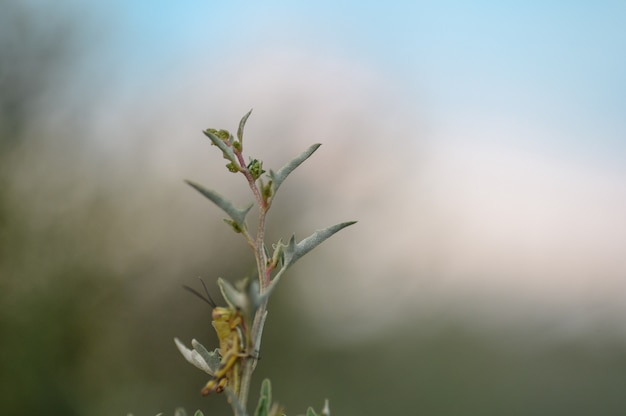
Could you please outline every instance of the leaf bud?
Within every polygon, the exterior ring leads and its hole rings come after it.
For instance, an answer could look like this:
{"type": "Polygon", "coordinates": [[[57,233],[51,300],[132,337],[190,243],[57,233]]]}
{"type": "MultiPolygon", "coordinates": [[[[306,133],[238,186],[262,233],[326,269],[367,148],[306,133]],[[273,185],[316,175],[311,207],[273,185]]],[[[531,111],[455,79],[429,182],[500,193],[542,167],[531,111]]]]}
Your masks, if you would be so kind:
{"type": "Polygon", "coordinates": [[[224,222],[231,226],[234,231],[239,234],[240,233],[242,232],[242,228],[234,221],[230,219],[226,218],[223,218],[224,222]]]}
{"type": "Polygon", "coordinates": [[[235,164],[235,163],[231,162],[225,165],[230,172],[236,173],[240,171],[239,167],[235,164]]]}
{"type": "Polygon", "coordinates": [[[255,159],[251,160],[247,167],[248,170],[254,179],[256,180],[265,172],[262,168],[262,163],[264,162],[257,160],[259,159],[255,159]]]}

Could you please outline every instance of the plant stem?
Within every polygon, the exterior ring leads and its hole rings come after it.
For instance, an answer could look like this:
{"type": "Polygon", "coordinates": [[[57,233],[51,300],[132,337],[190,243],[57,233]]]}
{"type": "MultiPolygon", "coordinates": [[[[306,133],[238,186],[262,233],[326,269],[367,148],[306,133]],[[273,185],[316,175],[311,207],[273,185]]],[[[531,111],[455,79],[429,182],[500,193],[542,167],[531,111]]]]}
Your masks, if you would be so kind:
{"type": "MultiPolygon", "coordinates": [[[[235,152],[240,164],[242,174],[246,177],[250,188],[255,196],[259,209],[258,223],[256,237],[250,247],[253,249],[257,266],[260,293],[263,293],[270,283],[270,276],[267,272],[267,260],[264,246],[265,224],[266,215],[269,207],[262,197],[254,178],[245,165],[243,155],[239,152],[235,152]]],[[[267,298],[258,307],[255,313],[251,327],[249,330],[249,340],[248,351],[251,352],[244,360],[240,387],[239,392],[239,401],[244,409],[246,408],[249,394],[252,377],[258,358],[263,328],[267,312],[267,298]]]]}
{"type": "Polygon", "coordinates": [[[247,401],[249,394],[249,389],[252,378],[252,375],[255,369],[258,358],[263,328],[267,314],[267,299],[259,307],[256,312],[250,333],[250,346],[252,349],[252,354],[245,358],[243,368],[239,393],[239,400],[244,408],[246,408],[247,401]]]}

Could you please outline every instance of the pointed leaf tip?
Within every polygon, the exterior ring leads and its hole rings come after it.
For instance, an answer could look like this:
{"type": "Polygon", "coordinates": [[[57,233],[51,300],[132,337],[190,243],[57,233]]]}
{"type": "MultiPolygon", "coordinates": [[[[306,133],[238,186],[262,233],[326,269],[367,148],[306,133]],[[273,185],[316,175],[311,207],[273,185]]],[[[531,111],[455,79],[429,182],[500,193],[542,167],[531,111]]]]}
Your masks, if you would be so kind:
{"type": "Polygon", "coordinates": [[[175,343],[180,352],[186,360],[197,368],[212,376],[214,375],[221,365],[221,359],[217,351],[209,352],[199,343],[194,339],[192,342],[193,350],[186,347],[178,338],[174,338],[175,343]]]}
{"type": "Polygon", "coordinates": [[[245,125],[248,119],[252,112],[251,108],[242,118],[239,124],[237,135],[238,138],[240,143],[242,143],[244,130],[245,125]]]}
{"type": "Polygon", "coordinates": [[[203,187],[203,186],[189,180],[185,180],[185,182],[214,203],[216,205],[228,214],[231,219],[243,230],[245,227],[245,219],[253,204],[251,204],[246,208],[241,209],[237,208],[228,200],[215,191],[203,187]]]}
{"type": "Polygon", "coordinates": [[[271,384],[269,379],[264,379],[261,386],[261,390],[258,403],[256,409],[255,416],[270,416],[271,396],[271,384]]]}
{"type": "Polygon", "coordinates": [[[334,225],[322,230],[318,230],[308,237],[297,243],[295,241],[295,236],[292,236],[288,244],[284,249],[284,263],[285,267],[289,267],[295,263],[300,258],[312,250],[324,241],[342,229],[356,223],[356,221],[350,221],[334,225]]]}
{"type": "Polygon", "coordinates": [[[174,415],[177,416],[187,416],[187,414],[184,408],[176,408],[175,411],[174,415]]]}
{"type": "Polygon", "coordinates": [[[271,391],[271,384],[270,380],[266,378],[266,379],[263,380],[261,388],[261,395],[267,399],[268,404],[271,403],[272,396],[271,391]]]}
{"type": "Polygon", "coordinates": [[[306,416],[318,416],[317,414],[312,407],[309,407],[307,410],[306,416]]]}
{"type": "Polygon", "coordinates": [[[290,173],[294,170],[314,153],[314,152],[322,145],[318,143],[311,146],[306,150],[286,164],[276,172],[270,170],[270,176],[273,182],[274,186],[274,194],[290,173]]]}
{"type": "Polygon", "coordinates": [[[325,399],[325,403],[324,406],[322,410],[322,416],[330,416],[330,412],[329,401],[328,399],[325,399]]]}
{"type": "Polygon", "coordinates": [[[222,152],[225,159],[229,160],[234,166],[238,166],[238,162],[232,148],[228,145],[219,137],[213,132],[216,130],[209,129],[203,130],[203,134],[209,138],[213,144],[217,146],[222,152]]]}

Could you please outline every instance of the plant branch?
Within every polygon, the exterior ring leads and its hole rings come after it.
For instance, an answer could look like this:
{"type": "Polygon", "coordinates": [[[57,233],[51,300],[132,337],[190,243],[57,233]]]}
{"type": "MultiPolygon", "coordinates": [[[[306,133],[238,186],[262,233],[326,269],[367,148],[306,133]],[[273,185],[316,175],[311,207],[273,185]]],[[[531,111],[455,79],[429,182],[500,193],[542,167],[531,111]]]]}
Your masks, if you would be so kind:
{"type": "MultiPolygon", "coordinates": [[[[226,391],[236,416],[245,416],[253,373],[258,362],[263,331],[266,320],[269,297],[286,270],[300,258],[338,231],[355,222],[345,222],[317,231],[297,243],[294,234],[286,245],[280,240],[276,244],[271,258],[266,250],[265,233],[267,215],[278,189],[287,177],[319,148],[320,144],[314,144],[276,171],[269,170],[267,185],[261,177],[264,172],[261,161],[252,158],[247,165],[243,154],[243,130],[250,111],[241,119],[237,133],[238,142],[227,130],[206,129],[204,133],[222,152],[229,162],[226,166],[229,171],[243,173],[259,208],[258,220],[255,234],[248,230],[246,216],[254,204],[241,209],[216,192],[193,182],[186,182],[228,214],[230,218],[224,219],[238,233],[242,234],[254,255],[257,268],[258,284],[249,281],[243,288],[237,288],[226,280],[218,279],[218,284],[228,305],[224,308],[214,306],[213,323],[220,341],[220,348],[211,353],[194,340],[192,344],[193,350],[187,349],[179,340],[174,341],[185,358],[195,366],[214,376],[202,392],[226,391]]],[[[270,408],[271,403],[269,382],[265,383],[257,414],[276,416],[280,413],[280,408],[275,404],[270,408]],[[265,413],[258,413],[260,409],[265,409],[265,413]]]]}

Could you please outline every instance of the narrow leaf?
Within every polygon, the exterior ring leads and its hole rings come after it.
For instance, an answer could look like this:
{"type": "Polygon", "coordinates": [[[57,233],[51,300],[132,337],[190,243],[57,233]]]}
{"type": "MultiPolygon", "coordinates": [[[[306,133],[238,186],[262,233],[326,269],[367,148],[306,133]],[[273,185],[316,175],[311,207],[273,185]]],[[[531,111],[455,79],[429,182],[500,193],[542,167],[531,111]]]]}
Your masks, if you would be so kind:
{"type": "Polygon", "coordinates": [[[249,112],[244,115],[239,124],[237,135],[238,138],[240,143],[242,143],[244,130],[245,125],[249,116],[251,115],[252,109],[249,112]]]}
{"type": "Polygon", "coordinates": [[[235,166],[239,166],[236,156],[234,154],[232,147],[228,146],[224,141],[208,129],[203,131],[203,132],[223,153],[224,158],[231,161],[235,166]]]}
{"type": "Polygon", "coordinates": [[[255,416],[268,416],[269,412],[269,406],[264,397],[260,397],[255,412],[255,416]]]}
{"type": "Polygon", "coordinates": [[[266,379],[263,380],[261,388],[261,396],[265,398],[268,405],[268,408],[271,403],[272,399],[271,384],[270,380],[266,378],[266,379]]]}
{"type": "Polygon", "coordinates": [[[282,183],[290,173],[298,167],[302,163],[312,155],[322,144],[314,144],[306,150],[277,171],[277,172],[270,171],[269,173],[274,185],[274,193],[276,192],[282,183]]]}
{"type": "Polygon", "coordinates": [[[255,411],[255,416],[268,416],[269,412],[269,407],[270,405],[266,397],[261,394],[255,411]]]}
{"type": "Polygon", "coordinates": [[[253,205],[251,203],[247,208],[241,209],[237,208],[229,201],[216,192],[203,187],[203,186],[191,181],[187,180],[185,182],[207,198],[228,214],[231,219],[242,229],[245,229],[245,218],[253,205]]]}
{"type": "Polygon", "coordinates": [[[291,237],[290,241],[284,249],[284,264],[285,268],[292,266],[296,261],[330,237],[342,229],[357,222],[355,221],[350,221],[348,222],[344,222],[315,232],[311,235],[298,243],[295,242],[295,235],[291,237]]]}

